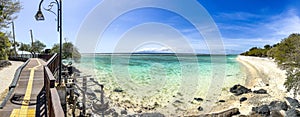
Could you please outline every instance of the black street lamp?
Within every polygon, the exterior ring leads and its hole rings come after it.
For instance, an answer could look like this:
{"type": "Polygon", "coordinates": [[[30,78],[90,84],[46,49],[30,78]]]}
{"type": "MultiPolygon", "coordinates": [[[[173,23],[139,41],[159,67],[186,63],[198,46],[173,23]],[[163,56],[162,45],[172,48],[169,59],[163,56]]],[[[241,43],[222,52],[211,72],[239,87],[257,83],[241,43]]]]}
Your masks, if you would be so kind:
{"type": "MultiPolygon", "coordinates": [[[[56,15],[57,17],[57,30],[59,33],[60,44],[59,55],[59,76],[58,81],[60,86],[61,84],[62,67],[62,0],[55,0],[55,2],[51,2],[48,7],[48,9],[43,8],[45,9],[45,10],[50,12],[56,15]],[[52,10],[53,4],[56,4],[57,6],[57,16],[52,10]]],[[[35,16],[35,18],[37,21],[41,21],[45,20],[45,18],[43,14],[42,15],[41,7],[44,0],[41,0],[39,4],[39,8],[35,16]]]]}
{"type": "Polygon", "coordinates": [[[36,20],[39,21],[45,20],[43,15],[41,11],[40,12],[40,8],[35,16],[36,20]]]}

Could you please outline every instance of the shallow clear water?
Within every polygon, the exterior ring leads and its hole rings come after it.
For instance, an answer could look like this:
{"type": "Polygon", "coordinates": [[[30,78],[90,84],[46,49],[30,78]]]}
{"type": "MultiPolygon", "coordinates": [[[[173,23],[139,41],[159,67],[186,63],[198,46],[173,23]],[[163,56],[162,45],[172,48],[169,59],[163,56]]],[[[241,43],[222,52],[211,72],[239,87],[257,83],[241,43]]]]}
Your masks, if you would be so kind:
{"type": "MultiPolygon", "coordinates": [[[[194,110],[198,112],[197,109],[200,105],[208,110],[213,107],[223,93],[228,93],[228,89],[235,84],[244,84],[247,75],[241,69],[241,65],[236,60],[236,56],[220,56],[198,55],[177,54],[179,55],[165,54],[97,54],[95,55],[83,55],[80,63],[74,65],[85,75],[91,75],[101,83],[104,85],[105,96],[110,101],[110,105],[123,109],[130,109],[137,110],[142,109],[145,107],[155,109],[155,112],[168,113],[177,113],[177,109],[180,108],[186,110],[194,110]],[[211,101],[206,101],[199,103],[192,103],[195,98],[200,98],[211,101]],[[114,92],[115,89],[122,89],[123,93],[114,92]],[[179,100],[184,103],[178,103],[179,100]]],[[[150,110],[145,109],[143,112],[150,110]]]]}
{"type": "Polygon", "coordinates": [[[222,89],[230,87],[237,83],[242,84],[244,83],[246,77],[245,73],[241,70],[241,65],[236,60],[237,56],[233,55],[229,56],[190,55],[182,54],[177,55],[167,54],[136,54],[132,55],[128,54],[98,54],[94,55],[83,55],[80,64],[74,65],[77,67],[84,73],[89,75],[93,75],[100,83],[104,84],[105,90],[107,94],[111,99],[116,98],[116,103],[121,103],[122,101],[129,100],[133,103],[148,107],[154,102],[167,106],[171,102],[178,99],[189,101],[196,97],[209,98],[217,98],[222,89]],[[117,88],[124,90],[122,94],[112,91],[117,88]]]}

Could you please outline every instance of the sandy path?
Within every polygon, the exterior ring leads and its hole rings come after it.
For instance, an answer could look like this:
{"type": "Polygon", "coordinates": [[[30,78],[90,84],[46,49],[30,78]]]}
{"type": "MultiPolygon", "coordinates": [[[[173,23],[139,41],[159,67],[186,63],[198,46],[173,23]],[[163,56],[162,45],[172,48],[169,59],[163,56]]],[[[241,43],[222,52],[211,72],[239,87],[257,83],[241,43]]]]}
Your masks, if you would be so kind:
{"type": "MultiPolygon", "coordinates": [[[[9,61],[13,64],[9,66],[1,69],[0,72],[0,97],[1,97],[5,97],[6,93],[4,93],[8,91],[8,88],[14,77],[15,71],[17,70],[19,66],[21,66],[24,62],[9,61]]],[[[3,100],[0,98],[1,102],[3,100]]]]}
{"type": "Polygon", "coordinates": [[[256,69],[258,71],[258,76],[261,77],[257,80],[253,80],[257,82],[253,82],[255,83],[249,85],[250,87],[248,88],[252,88],[256,89],[261,88],[270,89],[269,93],[279,94],[277,93],[281,94],[286,92],[286,90],[284,86],[285,78],[286,78],[285,71],[281,70],[273,60],[266,58],[253,57],[239,56],[238,58],[240,62],[246,66],[248,68],[256,69]],[[269,86],[266,86],[266,84],[269,84],[269,86]],[[251,65],[247,65],[247,63],[249,64],[251,65]]]}
{"type": "Polygon", "coordinates": [[[252,87],[256,85],[261,81],[262,81],[262,80],[261,76],[259,72],[252,64],[245,60],[242,60],[242,57],[237,57],[237,61],[241,63],[242,66],[240,67],[244,67],[243,71],[246,72],[247,76],[246,77],[245,86],[248,87],[252,87]]]}

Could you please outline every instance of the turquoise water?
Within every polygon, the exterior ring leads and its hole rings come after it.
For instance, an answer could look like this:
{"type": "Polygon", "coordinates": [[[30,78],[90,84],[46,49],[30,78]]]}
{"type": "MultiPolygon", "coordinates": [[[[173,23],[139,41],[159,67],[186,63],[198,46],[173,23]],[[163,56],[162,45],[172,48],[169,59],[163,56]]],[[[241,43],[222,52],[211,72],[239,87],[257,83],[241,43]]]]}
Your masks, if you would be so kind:
{"type": "Polygon", "coordinates": [[[241,69],[241,65],[236,60],[237,55],[223,56],[196,55],[178,54],[180,55],[165,54],[133,54],[135,55],[127,54],[98,54],[94,55],[83,55],[80,64],[75,65],[84,73],[91,75],[97,79],[100,83],[104,84],[105,90],[107,94],[111,98],[121,96],[121,94],[112,91],[117,88],[123,90],[126,95],[122,95],[122,99],[116,100],[119,102],[126,99],[142,105],[147,103],[148,104],[154,101],[162,105],[166,105],[179,94],[189,100],[195,97],[208,97],[214,87],[218,87],[217,90],[221,90],[221,88],[228,88],[238,83],[243,84],[246,78],[245,74],[241,69]]]}
{"type": "MultiPolygon", "coordinates": [[[[165,82],[170,81],[168,82],[178,83],[182,82],[182,79],[189,79],[189,77],[195,77],[192,82],[196,80],[201,83],[197,85],[208,84],[211,77],[217,77],[224,79],[223,87],[227,87],[234,83],[241,83],[244,79],[244,75],[240,68],[240,64],[234,59],[238,56],[234,55],[226,56],[193,55],[183,55],[161,54],[136,54],[132,55],[128,54],[100,54],[96,55],[86,55],[81,58],[80,68],[86,70],[84,73],[88,73],[93,75],[98,78],[99,81],[104,84],[115,85],[113,86],[108,86],[109,88],[113,88],[123,84],[126,82],[128,84],[145,86],[150,84],[154,81],[160,81],[157,83],[165,82]],[[221,59],[223,63],[219,63],[219,60],[214,61],[215,65],[212,64],[213,59],[221,59]],[[218,74],[219,71],[222,76],[214,76],[214,74],[218,74]],[[117,80],[122,81],[121,83],[117,80]]],[[[133,87],[127,86],[131,89],[133,87]]]]}

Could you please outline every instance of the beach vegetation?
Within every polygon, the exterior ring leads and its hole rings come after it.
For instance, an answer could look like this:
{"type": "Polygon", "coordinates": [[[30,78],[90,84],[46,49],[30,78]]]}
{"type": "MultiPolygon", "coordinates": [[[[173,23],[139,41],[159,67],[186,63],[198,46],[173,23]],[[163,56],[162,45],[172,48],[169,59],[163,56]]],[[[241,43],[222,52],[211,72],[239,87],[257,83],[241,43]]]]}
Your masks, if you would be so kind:
{"type": "Polygon", "coordinates": [[[38,53],[43,53],[43,51],[46,46],[45,44],[38,40],[37,40],[31,44],[29,44],[21,43],[19,48],[17,48],[21,51],[27,51],[31,53],[33,55],[37,54],[38,53]]]}
{"type": "Polygon", "coordinates": [[[273,49],[274,52],[272,56],[279,64],[287,67],[291,67],[293,64],[298,63],[300,62],[300,34],[291,34],[290,36],[284,39],[275,47],[273,49]]]}
{"type": "Polygon", "coordinates": [[[28,51],[29,53],[30,49],[30,45],[28,44],[21,43],[19,48],[18,49],[18,50],[23,51],[28,51]]]}
{"type": "Polygon", "coordinates": [[[285,71],[287,71],[287,76],[286,80],[284,84],[287,90],[287,91],[291,92],[289,91],[293,91],[294,96],[297,96],[295,95],[300,94],[299,92],[300,88],[300,70],[298,69],[290,69],[285,71]]]}
{"type": "MultiPolygon", "coordinates": [[[[73,44],[74,43],[69,42],[65,42],[64,44],[63,42],[62,54],[62,58],[65,59],[71,59],[71,58],[75,60],[76,61],[78,61],[81,57],[81,55],[78,50],[73,44]]],[[[54,44],[51,50],[52,53],[59,53],[59,44],[54,44]]]]}
{"type": "Polygon", "coordinates": [[[11,22],[18,17],[14,14],[20,11],[21,7],[20,2],[12,0],[1,0],[0,3],[0,60],[7,60],[9,55],[13,52],[11,48],[12,44],[9,39],[8,34],[4,33],[3,30],[4,29],[9,27],[11,22]]]}
{"type": "Polygon", "coordinates": [[[273,47],[269,45],[265,45],[264,48],[254,47],[253,47],[247,51],[243,53],[241,53],[241,55],[250,56],[266,57],[269,55],[267,55],[268,51],[273,47]]]}
{"type": "Polygon", "coordinates": [[[45,44],[38,40],[35,41],[35,43],[34,41],[30,47],[30,51],[28,52],[30,52],[34,55],[37,53],[42,53],[44,49],[46,46],[45,44]]]}
{"type": "Polygon", "coordinates": [[[9,48],[10,50],[11,44],[8,37],[5,33],[1,32],[0,33],[0,60],[7,60],[8,58],[9,48]]]}
{"type": "Polygon", "coordinates": [[[282,40],[274,49],[274,53],[272,57],[276,60],[280,67],[281,66],[287,73],[286,72],[287,77],[286,80],[284,84],[288,91],[293,91],[295,97],[298,94],[300,94],[300,59],[300,34],[291,34],[290,36],[282,40]]]}
{"type": "Polygon", "coordinates": [[[0,3],[0,29],[3,30],[4,28],[8,28],[10,24],[13,20],[17,18],[17,15],[14,15],[20,11],[22,7],[21,6],[19,1],[13,0],[1,0],[0,3]]]}

